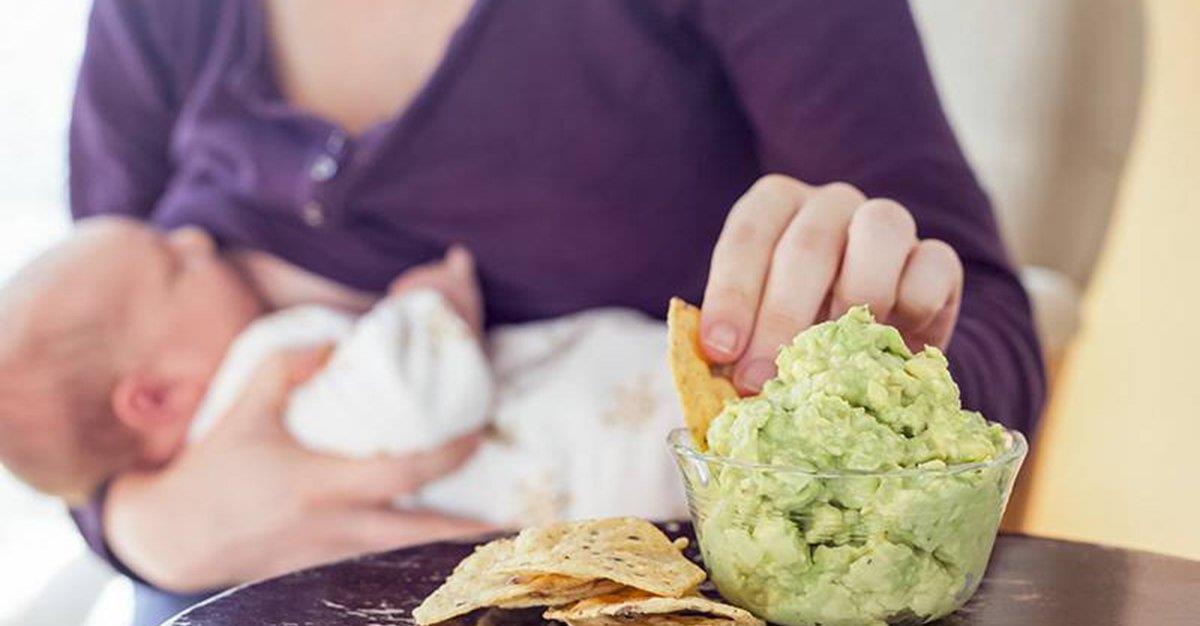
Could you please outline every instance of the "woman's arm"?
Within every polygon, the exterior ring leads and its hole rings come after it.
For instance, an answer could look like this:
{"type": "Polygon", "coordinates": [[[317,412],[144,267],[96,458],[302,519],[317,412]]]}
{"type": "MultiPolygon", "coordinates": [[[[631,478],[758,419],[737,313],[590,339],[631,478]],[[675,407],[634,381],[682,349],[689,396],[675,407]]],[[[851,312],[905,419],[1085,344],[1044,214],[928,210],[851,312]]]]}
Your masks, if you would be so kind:
{"type": "MultiPolygon", "coordinates": [[[[894,199],[914,217],[919,237],[944,240],[956,251],[963,269],[961,308],[947,352],[967,405],[1009,425],[1028,430],[1039,412],[1044,394],[1043,366],[1026,295],[1010,265],[988,201],[968,165],[942,112],[907,4],[901,0],[847,0],[834,3],[797,0],[758,0],[749,3],[726,0],[698,0],[692,7],[695,27],[713,47],[756,133],[759,157],[765,172],[780,172],[817,185],[838,181],[850,182],[868,196],[894,199]]],[[[756,319],[788,317],[786,312],[759,312],[756,319]]],[[[706,331],[712,321],[706,296],[706,331]]]]}
{"type": "MultiPolygon", "coordinates": [[[[169,27],[161,6],[153,0],[95,0],[88,22],[85,46],[77,79],[69,132],[69,173],[70,211],[75,219],[104,214],[118,214],[141,218],[148,218],[170,175],[169,139],[182,89],[180,79],[183,42],[169,27]]],[[[87,544],[120,572],[137,577],[113,555],[105,539],[104,504],[109,490],[105,485],[87,505],[70,511],[87,544]]],[[[183,16],[199,20],[199,15],[183,16]]]]}
{"type": "MultiPolygon", "coordinates": [[[[288,384],[294,381],[286,359],[265,368],[239,404],[205,440],[187,448],[166,467],[154,472],[129,472],[117,478],[86,506],[71,512],[90,547],[125,574],[174,591],[190,591],[234,584],[327,560],[403,544],[486,530],[486,525],[427,512],[396,511],[389,506],[391,499],[453,470],[473,449],[469,438],[404,458],[351,460],[330,457],[305,450],[286,433],[279,415],[288,384]]],[[[176,115],[194,74],[201,67],[218,12],[230,4],[184,0],[96,0],[90,19],[70,128],[71,213],[77,218],[112,213],[148,219],[171,177],[170,143],[176,115]]]]}
{"type": "MultiPolygon", "coordinates": [[[[175,113],[177,89],[168,67],[163,28],[156,24],[149,1],[95,0],[88,22],[85,47],[78,74],[69,132],[69,182],[71,214],[75,219],[104,214],[119,214],[143,218],[149,216],[169,177],[168,140],[175,113]]],[[[87,505],[70,511],[88,546],[119,571],[136,578],[111,552],[104,538],[104,505],[108,489],[106,484],[87,505]]]]}
{"type": "Polygon", "coordinates": [[[182,88],[179,78],[179,58],[182,42],[169,42],[172,33],[152,1],[145,0],[96,0],[88,22],[86,42],[77,81],[69,133],[69,181],[71,213],[76,219],[99,214],[120,214],[146,218],[164,189],[171,171],[168,144],[182,88]]]}
{"type": "Polygon", "coordinates": [[[280,354],[260,366],[239,398],[203,439],[185,448],[169,465],[155,472],[128,472],[112,484],[104,519],[112,551],[153,585],[177,592],[194,592],[223,587],[363,553],[455,536],[477,534],[493,530],[489,525],[430,512],[393,509],[391,503],[396,496],[411,495],[426,484],[453,471],[472,454],[479,437],[467,435],[428,452],[355,459],[322,454],[302,448],[288,433],[281,415],[291,391],[324,364],[328,351],[304,349],[280,354]]]}

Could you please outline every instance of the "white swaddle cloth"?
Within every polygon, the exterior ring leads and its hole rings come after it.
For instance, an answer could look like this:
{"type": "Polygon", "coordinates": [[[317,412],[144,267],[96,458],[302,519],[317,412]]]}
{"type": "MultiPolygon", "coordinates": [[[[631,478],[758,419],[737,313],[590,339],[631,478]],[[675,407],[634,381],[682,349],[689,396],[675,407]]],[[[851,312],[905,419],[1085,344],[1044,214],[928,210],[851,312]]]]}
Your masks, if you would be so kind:
{"type": "Polygon", "coordinates": [[[544,322],[500,327],[489,334],[491,366],[464,322],[433,291],[414,291],[386,299],[361,318],[318,306],[298,307],[260,318],[237,339],[226,356],[193,423],[191,439],[199,438],[230,406],[258,363],[280,349],[333,341],[337,344],[329,364],[292,394],[286,413],[287,428],[306,448],[353,457],[410,452],[432,448],[493,421],[493,427],[475,454],[457,471],[425,486],[417,495],[397,501],[398,506],[418,506],[506,525],[521,525],[561,519],[626,514],[655,518],[678,517],[687,511],[665,442],[666,433],[681,422],[665,361],[666,341],[663,325],[633,311],[599,310],[544,322]]]}
{"type": "Polygon", "coordinates": [[[486,422],[493,393],[489,368],[478,342],[464,322],[448,308],[442,297],[433,291],[421,290],[386,299],[360,318],[326,307],[304,306],[285,310],[258,319],[234,341],[213,380],[192,424],[190,438],[201,437],[218,417],[228,410],[259,362],[282,349],[332,342],[336,345],[327,365],[292,394],[286,414],[287,427],[293,436],[312,449],[354,457],[403,453],[428,449],[479,428],[486,422]]]}
{"type": "Polygon", "coordinates": [[[450,513],[517,527],[559,520],[624,515],[663,519],[686,516],[686,507],[677,473],[665,442],[669,430],[683,424],[666,361],[665,325],[634,311],[609,309],[585,312],[553,320],[497,327],[489,333],[490,356],[496,387],[492,431],[472,458],[460,470],[427,486],[419,495],[421,504],[450,513]]]}

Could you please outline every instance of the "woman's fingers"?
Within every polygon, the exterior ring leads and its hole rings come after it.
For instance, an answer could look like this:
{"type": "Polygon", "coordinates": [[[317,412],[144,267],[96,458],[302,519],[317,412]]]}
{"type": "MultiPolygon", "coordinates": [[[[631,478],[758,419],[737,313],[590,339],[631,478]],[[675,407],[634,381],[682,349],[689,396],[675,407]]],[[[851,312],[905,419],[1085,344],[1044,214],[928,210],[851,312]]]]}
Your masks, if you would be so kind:
{"type": "Polygon", "coordinates": [[[822,187],[812,192],[779,239],[773,252],[764,295],[755,320],[749,346],[735,370],[734,382],[744,392],[757,392],[765,381],[775,374],[774,361],[778,349],[815,320],[838,271],[847,237],[847,230],[857,208],[865,199],[862,193],[850,185],[838,183],[822,187]]]}
{"type": "Polygon", "coordinates": [[[963,268],[960,260],[952,247],[942,241],[929,239],[919,242],[909,256],[899,283],[896,303],[889,321],[899,328],[912,349],[919,350],[926,344],[946,348],[956,321],[963,280],[963,268]]]}
{"type": "Polygon", "coordinates": [[[813,323],[845,313],[852,305],[867,304],[877,319],[896,325],[915,350],[927,343],[945,348],[956,321],[963,280],[963,266],[950,246],[937,240],[918,241],[915,219],[906,208],[891,199],[868,199],[853,186],[840,182],[816,188],[785,176],[775,175],[762,178],[735,205],[716,246],[703,305],[701,339],[708,357],[717,364],[735,363],[732,379],[743,394],[757,392],[768,378],[775,375],[774,361],[779,348],[813,323]]]}
{"type": "Polygon", "coordinates": [[[701,340],[709,359],[717,363],[731,363],[740,357],[748,344],[776,244],[812,188],[786,176],[770,175],[759,180],[732,208],[714,250],[702,311],[701,340]]]}
{"type": "Polygon", "coordinates": [[[857,208],[849,225],[845,254],[837,282],[834,286],[829,314],[831,318],[839,317],[852,306],[866,304],[877,319],[887,320],[896,302],[898,284],[907,259],[917,243],[915,221],[909,212],[897,202],[886,199],[871,199],[857,208]]]}
{"type": "Polygon", "coordinates": [[[396,456],[383,456],[364,459],[357,459],[308,452],[310,458],[299,464],[304,474],[302,488],[307,489],[314,499],[321,501],[347,501],[376,504],[389,502],[396,497],[414,493],[428,483],[456,470],[473,455],[479,444],[479,434],[473,433],[455,439],[435,449],[396,456]]]}

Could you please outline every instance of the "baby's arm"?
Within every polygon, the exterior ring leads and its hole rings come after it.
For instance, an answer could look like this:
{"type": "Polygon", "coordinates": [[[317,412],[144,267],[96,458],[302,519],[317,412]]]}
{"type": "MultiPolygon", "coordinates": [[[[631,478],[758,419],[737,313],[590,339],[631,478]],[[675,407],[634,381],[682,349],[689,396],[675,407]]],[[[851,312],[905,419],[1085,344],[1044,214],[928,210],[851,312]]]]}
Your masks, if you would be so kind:
{"type": "Polygon", "coordinates": [[[477,335],[437,291],[418,289],[388,297],[357,322],[352,332],[339,343],[326,368],[293,395],[288,411],[289,430],[303,443],[312,448],[350,456],[403,453],[429,449],[454,438],[481,428],[488,418],[493,392],[490,368],[477,335]]]}

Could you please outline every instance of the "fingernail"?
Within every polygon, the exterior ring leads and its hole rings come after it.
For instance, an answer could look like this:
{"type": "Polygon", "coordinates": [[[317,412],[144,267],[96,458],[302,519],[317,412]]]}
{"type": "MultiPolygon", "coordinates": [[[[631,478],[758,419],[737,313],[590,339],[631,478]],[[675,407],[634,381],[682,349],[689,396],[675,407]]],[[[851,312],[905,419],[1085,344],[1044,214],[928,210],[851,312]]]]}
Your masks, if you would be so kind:
{"type": "Polygon", "coordinates": [[[718,322],[709,327],[708,331],[704,337],[704,342],[707,347],[717,352],[728,355],[732,355],[737,345],[738,335],[737,331],[732,325],[722,322],[718,322]]]}
{"type": "Polygon", "coordinates": [[[764,383],[775,375],[775,369],[774,365],[771,361],[763,359],[759,359],[750,362],[738,372],[737,377],[738,387],[756,392],[760,391],[764,383]]]}

